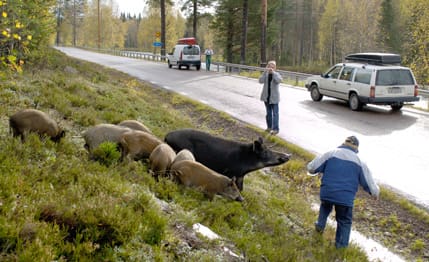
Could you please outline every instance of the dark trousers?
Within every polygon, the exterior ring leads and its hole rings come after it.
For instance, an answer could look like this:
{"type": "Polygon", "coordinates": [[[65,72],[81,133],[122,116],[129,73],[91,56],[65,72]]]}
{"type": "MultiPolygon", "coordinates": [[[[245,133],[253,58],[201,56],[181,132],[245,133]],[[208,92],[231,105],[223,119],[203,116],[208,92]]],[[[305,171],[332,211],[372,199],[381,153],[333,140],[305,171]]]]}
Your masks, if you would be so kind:
{"type": "Polygon", "coordinates": [[[331,202],[322,200],[321,202],[318,219],[316,223],[316,229],[323,231],[326,226],[327,219],[334,206],[335,208],[335,218],[337,223],[336,236],[335,244],[336,248],[343,248],[348,246],[349,242],[352,223],[353,211],[353,207],[338,205],[331,202]]]}
{"type": "Polygon", "coordinates": [[[210,71],[211,59],[211,55],[206,55],[206,70],[209,71],[210,71]]]}
{"type": "Polygon", "coordinates": [[[279,105],[277,104],[269,104],[268,102],[264,102],[266,109],[266,120],[267,128],[275,131],[279,131],[279,105]]]}

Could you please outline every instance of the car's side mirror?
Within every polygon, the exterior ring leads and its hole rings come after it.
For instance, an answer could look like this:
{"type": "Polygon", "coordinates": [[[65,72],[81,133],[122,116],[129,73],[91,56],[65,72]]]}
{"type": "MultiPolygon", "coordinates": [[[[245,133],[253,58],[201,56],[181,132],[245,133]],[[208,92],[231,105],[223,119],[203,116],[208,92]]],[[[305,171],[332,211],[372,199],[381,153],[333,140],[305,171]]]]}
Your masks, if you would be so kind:
{"type": "Polygon", "coordinates": [[[169,55],[173,55],[173,53],[171,52],[169,53],[167,54],[169,55]]]}

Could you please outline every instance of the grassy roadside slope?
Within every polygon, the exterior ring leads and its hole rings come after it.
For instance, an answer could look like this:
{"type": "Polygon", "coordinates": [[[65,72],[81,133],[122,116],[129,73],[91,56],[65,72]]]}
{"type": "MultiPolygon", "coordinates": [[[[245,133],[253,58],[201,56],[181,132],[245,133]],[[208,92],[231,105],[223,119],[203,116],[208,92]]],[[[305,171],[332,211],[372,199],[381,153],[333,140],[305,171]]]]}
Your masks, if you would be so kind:
{"type": "MultiPolygon", "coordinates": [[[[139,119],[161,138],[171,130],[184,127],[195,127],[239,140],[250,141],[258,136],[258,131],[225,115],[178,95],[150,86],[119,72],[88,63],[71,59],[54,51],[43,61],[39,61],[21,75],[8,75],[1,78],[0,97],[0,186],[0,260],[45,261],[101,261],[235,261],[240,259],[223,252],[223,245],[242,256],[242,260],[261,261],[367,261],[365,254],[356,247],[338,251],[333,246],[334,232],[330,229],[323,238],[313,232],[313,224],[316,214],[309,208],[318,186],[316,181],[305,176],[305,163],[313,157],[301,149],[277,139],[268,142],[274,144],[280,150],[293,153],[294,158],[285,165],[266,171],[256,172],[246,177],[243,195],[246,200],[242,203],[228,201],[220,197],[211,202],[197,191],[179,186],[168,180],[155,181],[148,173],[146,162],[118,163],[108,166],[88,160],[80,133],[96,123],[116,123],[125,119],[139,119]],[[46,112],[58,120],[68,131],[66,138],[59,145],[31,136],[24,144],[9,135],[8,116],[20,109],[35,107],[46,112]],[[193,223],[203,223],[224,238],[211,241],[192,232],[193,223]]],[[[356,216],[359,222],[378,224],[371,219],[377,211],[370,199],[364,198],[357,205],[356,216]]],[[[421,250],[427,244],[424,239],[404,251],[404,255],[419,259],[424,255],[421,250]]],[[[376,232],[388,231],[392,219],[386,221],[385,228],[377,228],[376,232]]],[[[416,216],[424,225],[425,213],[416,216]]]]}

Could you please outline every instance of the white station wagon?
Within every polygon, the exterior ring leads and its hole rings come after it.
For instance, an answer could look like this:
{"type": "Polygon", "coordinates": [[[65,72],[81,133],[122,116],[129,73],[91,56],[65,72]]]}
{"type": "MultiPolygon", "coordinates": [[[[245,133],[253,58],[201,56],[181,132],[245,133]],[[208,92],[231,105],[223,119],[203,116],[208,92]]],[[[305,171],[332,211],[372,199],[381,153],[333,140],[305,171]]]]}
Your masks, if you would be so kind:
{"type": "Polygon", "coordinates": [[[401,58],[399,55],[386,53],[358,53],[356,54],[351,54],[345,57],[346,62],[337,64],[332,67],[325,73],[318,76],[312,76],[308,78],[305,85],[310,94],[313,101],[320,101],[325,96],[331,97],[347,101],[351,110],[356,111],[361,110],[365,104],[390,105],[393,110],[400,110],[405,103],[419,101],[418,92],[418,86],[414,76],[410,68],[400,66],[401,58]]]}

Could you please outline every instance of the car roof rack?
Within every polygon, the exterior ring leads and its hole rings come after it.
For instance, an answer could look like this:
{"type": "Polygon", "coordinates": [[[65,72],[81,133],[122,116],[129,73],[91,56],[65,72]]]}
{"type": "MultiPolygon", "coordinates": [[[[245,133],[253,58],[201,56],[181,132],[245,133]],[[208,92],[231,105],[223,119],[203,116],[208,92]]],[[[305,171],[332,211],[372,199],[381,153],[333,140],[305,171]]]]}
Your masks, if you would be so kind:
{"type": "Polygon", "coordinates": [[[197,45],[197,41],[196,38],[192,37],[188,37],[186,38],[180,38],[177,42],[177,44],[194,45],[197,45]]]}
{"type": "Polygon", "coordinates": [[[401,62],[401,57],[399,54],[387,53],[375,53],[369,52],[367,53],[360,53],[350,54],[346,56],[345,55],[345,60],[352,61],[361,62],[365,62],[369,64],[384,65],[399,65],[401,62]]]}

